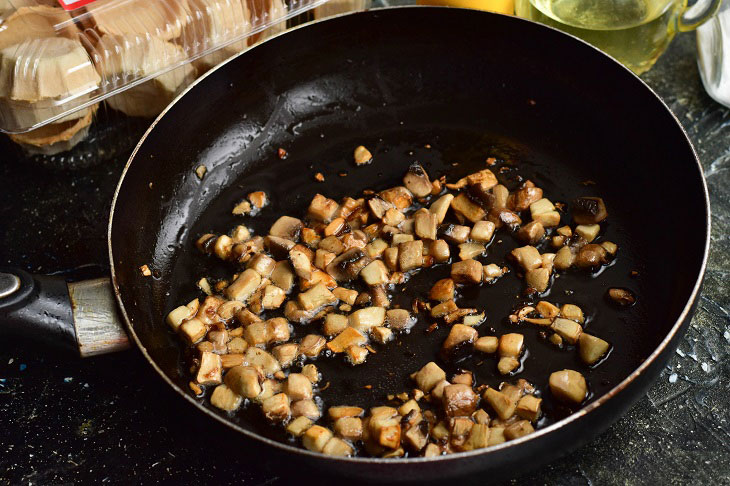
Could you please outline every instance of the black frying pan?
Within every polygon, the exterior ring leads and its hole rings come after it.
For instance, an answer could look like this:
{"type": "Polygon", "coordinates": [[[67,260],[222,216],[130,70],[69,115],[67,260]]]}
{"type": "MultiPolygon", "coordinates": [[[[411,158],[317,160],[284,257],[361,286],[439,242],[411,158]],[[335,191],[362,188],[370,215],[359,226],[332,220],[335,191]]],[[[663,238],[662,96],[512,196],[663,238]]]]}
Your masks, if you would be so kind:
{"type": "MultiPolygon", "coordinates": [[[[633,74],[597,50],[565,34],[520,19],[475,11],[437,8],[397,8],[349,15],[303,27],[269,40],[209,73],[167,109],[142,139],[123,174],[112,209],[109,238],[113,283],[128,332],[165,381],[204,413],[243,433],[244,439],[261,441],[314,467],[355,478],[425,480],[485,471],[508,476],[557,458],[602,432],[645,392],[675,348],[690,319],[704,271],[709,241],[709,202],[699,162],[681,126],[657,96],[633,74]],[[279,214],[301,214],[317,191],[334,198],[395,185],[411,161],[419,160],[433,177],[448,173],[450,180],[482,168],[487,154],[516,163],[520,174],[537,182],[551,199],[567,201],[579,195],[601,195],[611,212],[604,236],[620,246],[619,260],[596,278],[576,272],[557,279],[547,300],[580,304],[591,315],[590,331],[609,340],[615,346],[609,359],[592,371],[578,362],[574,353],[558,352],[538,336],[538,330],[521,326],[530,353],[522,376],[546,391],[549,372],[567,367],[582,370],[589,380],[592,397],[584,408],[571,415],[544,393],[547,416],[537,433],[496,447],[430,459],[329,458],[289,444],[280,430],[266,425],[254,407],[229,417],[190,395],[183,349],[162,320],[170,309],[200,294],[193,283],[202,276],[230,276],[231,270],[197,253],[192,243],[202,232],[226,232],[237,223],[229,210],[247,191],[264,189],[273,202],[259,217],[246,222],[262,235],[279,214]],[[603,298],[607,287],[630,287],[640,298],[628,311],[615,308],[603,298]],[[374,164],[355,169],[351,150],[362,143],[374,152],[374,164]],[[194,172],[200,164],[208,169],[201,181],[194,172]],[[285,161],[276,156],[279,146],[290,152],[285,161]],[[146,278],[139,270],[146,263],[154,273],[146,278]],[[325,183],[313,181],[315,171],[325,174],[325,183]]],[[[407,375],[434,358],[448,329],[426,334],[423,319],[413,331],[354,369],[333,358],[317,361],[330,386],[322,395],[325,403],[369,406],[412,386],[407,375]]],[[[505,320],[524,284],[513,274],[492,287],[466,290],[463,301],[488,309],[485,327],[499,334],[516,330],[505,320]]],[[[393,299],[407,302],[448,268],[427,271],[393,299]]],[[[496,386],[501,380],[491,359],[481,365],[471,361],[478,382],[496,386]]],[[[503,243],[490,246],[487,262],[501,262],[516,242],[505,236],[503,243]]],[[[24,317],[17,301],[7,321],[16,324],[24,317]]],[[[64,332],[69,317],[65,314],[49,323],[64,332]]],[[[507,185],[517,183],[508,172],[500,176],[507,185]]],[[[34,281],[42,298],[47,287],[34,281]]]]}

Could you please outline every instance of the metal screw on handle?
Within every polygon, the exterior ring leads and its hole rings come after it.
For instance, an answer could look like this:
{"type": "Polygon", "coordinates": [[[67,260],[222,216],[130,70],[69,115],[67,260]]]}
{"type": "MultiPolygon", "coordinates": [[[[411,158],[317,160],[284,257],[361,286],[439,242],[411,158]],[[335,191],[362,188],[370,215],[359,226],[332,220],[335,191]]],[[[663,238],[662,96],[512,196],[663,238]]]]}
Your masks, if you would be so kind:
{"type": "Polygon", "coordinates": [[[0,272],[0,299],[10,296],[19,290],[21,286],[21,281],[19,277],[13,274],[0,272]]]}

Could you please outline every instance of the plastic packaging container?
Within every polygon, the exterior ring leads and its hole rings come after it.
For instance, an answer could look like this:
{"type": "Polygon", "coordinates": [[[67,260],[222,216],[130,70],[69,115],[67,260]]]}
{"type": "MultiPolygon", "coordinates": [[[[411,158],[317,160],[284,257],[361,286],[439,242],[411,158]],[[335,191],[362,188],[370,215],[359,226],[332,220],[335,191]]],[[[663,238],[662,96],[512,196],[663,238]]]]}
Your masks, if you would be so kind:
{"type": "Polygon", "coordinates": [[[0,131],[6,133],[29,154],[53,155],[69,150],[87,137],[98,112],[109,110],[131,117],[153,118],[185,87],[205,71],[256,42],[286,28],[286,20],[325,3],[327,0],[0,0],[0,131]],[[99,108],[103,100],[107,107],[99,108]]]}

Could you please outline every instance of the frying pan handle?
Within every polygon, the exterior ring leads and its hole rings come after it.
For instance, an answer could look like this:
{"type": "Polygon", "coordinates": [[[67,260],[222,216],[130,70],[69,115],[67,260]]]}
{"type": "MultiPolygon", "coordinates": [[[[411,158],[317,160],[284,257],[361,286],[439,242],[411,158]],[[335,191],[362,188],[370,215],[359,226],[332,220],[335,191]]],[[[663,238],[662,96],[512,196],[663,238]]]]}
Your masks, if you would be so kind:
{"type": "Polygon", "coordinates": [[[85,357],[119,351],[129,347],[129,340],[118,317],[110,282],[108,278],[69,283],[60,277],[32,275],[18,269],[0,269],[0,334],[9,334],[37,341],[49,346],[75,352],[85,357]]]}

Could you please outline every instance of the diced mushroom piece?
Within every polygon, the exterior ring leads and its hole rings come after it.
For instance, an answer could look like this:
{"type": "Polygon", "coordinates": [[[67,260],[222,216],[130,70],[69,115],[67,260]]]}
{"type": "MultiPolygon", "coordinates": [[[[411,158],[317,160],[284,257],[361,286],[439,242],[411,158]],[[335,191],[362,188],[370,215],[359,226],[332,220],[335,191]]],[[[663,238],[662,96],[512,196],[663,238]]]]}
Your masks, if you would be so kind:
{"type": "Polygon", "coordinates": [[[178,330],[190,344],[194,344],[200,341],[206,334],[207,329],[204,323],[199,319],[193,318],[184,322],[179,326],[178,330]]]}
{"type": "Polygon", "coordinates": [[[435,362],[429,362],[415,374],[411,376],[416,382],[419,389],[427,393],[431,391],[438,383],[445,381],[446,374],[435,362]]]}
{"type": "Polygon", "coordinates": [[[556,256],[553,262],[554,266],[559,270],[566,270],[572,266],[575,260],[576,256],[570,247],[564,246],[557,251],[556,256]]]}
{"type": "Polygon", "coordinates": [[[279,362],[269,353],[257,347],[250,347],[246,350],[244,362],[251,366],[259,367],[268,376],[272,375],[281,369],[279,362]]]}
{"type": "Polygon", "coordinates": [[[379,194],[382,199],[394,205],[394,207],[401,211],[405,210],[411,206],[413,198],[413,194],[406,188],[402,186],[397,186],[392,188],[384,190],[379,194]]]}
{"type": "Polygon", "coordinates": [[[305,399],[312,399],[312,384],[307,377],[299,373],[290,373],[285,382],[283,391],[287,394],[292,401],[304,400],[305,399]]]}
{"type": "Polygon", "coordinates": [[[407,189],[417,197],[426,197],[431,193],[432,185],[428,175],[421,165],[415,162],[409,168],[403,179],[404,185],[407,189]]]}
{"type": "Polygon", "coordinates": [[[437,223],[441,224],[444,220],[448,210],[454,198],[454,196],[450,194],[445,194],[431,204],[429,211],[435,215],[437,223]]]}
{"type": "Polygon", "coordinates": [[[311,261],[307,254],[295,248],[289,251],[289,259],[296,275],[306,280],[310,280],[312,277],[312,270],[313,272],[311,261]]]}
{"type": "Polygon", "coordinates": [[[295,246],[294,242],[288,239],[269,235],[264,240],[265,246],[268,250],[274,257],[278,259],[282,259],[287,257],[290,250],[295,246]]]}
{"type": "Polygon", "coordinates": [[[507,269],[497,266],[499,265],[493,264],[483,265],[484,282],[491,282],[500,277],[504,275],[507,269]]]}
{"type": "Polygon", "coordinates": [[[632,305],[636,302],[636,298],[633,293],[629,290],[621,288],[610,288],[607,293],[609,299],[616,304],[623,307],[627,307],[632,305]]]}
{"type": "Polygon", "coordinates": [[[266,345],[269,341],[268,326],[262,322],[258,322],[250,325],[243,330],[243,337],[250,346],[266,345]]]}
{"type": "Polygon", "coordinates": [[[478,397],[469,385],[461,384],[453,384],[445,387],[443,392],[442,401],[444,408],[447,417],[458,417],[469,416],[475,411],[478,399],[478,397]]]}
{"type": "Polygon", "coordinates": [[[201,357],[200,366],[196,376],[196,382],[201,385],[207,385],[220,384],[222,381],[222,367],[220,355],[210,352],[204,352],[201,357]]]}
{"type": "Polygon", "coordinates": [[[498,362],[497,366],[498,370],[501,374],[506,375],[511,373],[516,370],[520,367],[520,362],[518,358],[512,357],[501,357],[498,362]]]}
{"type": "Polygon", "coordinates": [[[478,335],[477,331],[474,328],[460,324],[455,324],[451,329],[447,337],[442,346],[442,352],[447,355],[453,354],[456,349],[464,345],[472,343],[477,339],[478,335]]]}
{"type": "Polygon", "coordinates": [[[368,206],[374,216],[378,219],[383,219],[383,218],[388,210],[393,208],[393,205],[379,197],[375,196],[368,200],[368,206]]]}
{"type": "Polygon", "coordinates": [[[485,336],[477,339],[474,344],[474,349],[481,352],[489,354],[495,353],[497,351],[499,340],[496,336],[485,336]]]}
{"type": "Polygon", "coordinates": [[[352,456],[354,451],[351,445],[341,439],[336,437],[332,437],[325,446],[322,451],[323,454],[333,456],[352,456]]]}
{"type": "Polygon", "coordinates": [[[401,271],[406,272],[419,267],[423,266],[423,241],[419,240],[411,241],[404,242],[399,245],[398,263],[401,271]]]}
{"type": "Polygon", "coordinates": [[[250,399],[257,397],[261,393],[262,389],[260,382],[262,378],[259,371],[255,367],[240,365],[230,369],[226,374],[224,380],[226,385],[237,394],[250,399]]]}
{"type": "Polygon", "coordinates": [[[276,264],[276,261],[270,257],[264,254],[259,254],[251,258],[247,264],[246,268],[255,270],[262,277],[269,277],[273,271],[276,264]]]}
{"type": "Polygon", "coordinates": [[[573,200],[573,218],[575,222],[582,225],[585,224],[594,224],[603,221],[608,216],[605,205],[602,199],[597,197],[581,197],[573,200]]]}
{"type": "Polygon", "coordinates": [[[278,261],[276,264],[270,276],[270,279],[272,283],[286,292],[289,292],[293,286],[295,275],[288,261],[278,261]]]}
{"type": "Polygon", "coordinates": [[[302,437],[302,443],[305,448],[311,451],[322,452],[326,445],[333,436],[332,432],[327,428],[317,425],[313,425],[306,430],[302,437]]]}
{"type": "Polygon", "coordinates": [[[469,260],[481,255],[485,252],[485,248],[483,244],[472,242],[468,242],[459,245],[459,258],[462,260],[469,260]]]}
{"type": "Polygon", "coordinates": [[[525,275],[525,280],[528,287],[532,288],[540,292],[545,292],[549,286],[550,278],[550,270],[546,268],[535,268],[527,271],[525,275]]]}
{"type": "Polygon", "coordinates": [[[577,306],[573,304],[564,304],[560,309],[560,316],[577,322],[583,324],[585,320],[584,315],[581,309],[577,306]]]}
{"type": "Polygon", "coordinates": [[[482,396],[490,405],[500,419],[505,420],[509,419],[515,412],[517,404],[511,398],[504,394],[493,388],[487,388],[482,396]]]}
{"type": "MultiPolygon", "coordinates": [[[[237,336],[232,339],[227,343],[229,353],[233,353],[240,354],[244,353],[248,347],[248,343],[241,337],[237,336]]],[[[241,327],[237,329],[242,329],[241,327]]]]}
{"type": "Polygon", "coordinates": [[[334,303],[338,300],[333,293],[323,283],[319,283],[305,292],[299,294],[297,299],[299,305],[303,310],[308,311],[320,308],[321,306],[334,303]]]}
{"type": "Polygon", "coordinates": [[[218,315],[222,319],[226,321],[230,321],[235,315],[238,312],[244,307],[243,303],[238,301],[227,301],[220,305],[216,311],[218,315]]]}
{"type": "Polygon", "coordinates": [[[572,320],[558,317],[553,322],[550,327],[555,332],[570,344],[575,345],[582,332],[581,325],[572,320]]]}
{"type": "Polygon", "coordinates": [[[472,419],[478,424],[484,424],[489,425],[490,421],[490,419],[489,414],[482,409],[478,409],[473,415],[472,413],[472,419]]]}
{"type": "Polygon", "coordinates": [[[335,336],[343,332],[347,328],[349,324],[347,316],[339,314],[333,313],[329,313],[325,318],[324,322],[323,331],[325,335],[331,336],[335,336]]]}
{"type": "Polygon", "coordinates": [[[515,211],[524,211],[528,209],[532,203],[542,199],[543,193],[542,189],[536,187],[530,180],[526,180],[523,184],[515,193],[515,211]]]}
{"type": "Polygon", "coordinates": [[[599,244],[606,250],[606,251],[608,255],[612,256],[612,257],[616,255],[618,248],[618,247],[615,243],[608,241],[604,241],[599,244]]]}
{"type": "Polygon", "coordinates": [[[304,416],[299,416],[293,420],[287,425],[286,430],[288,433],[296,437],[302,436],[313,424],[312,420],[304,416]]]}
{"type": "Polygon", "coordinates": [[[345,351],[349,347],[355,345],[361,345],[366,343],[367,339],[365,335],[359,331],[351,327],[347,327],[332,340],[327,344],[327,348],[334,353],[340,353],[345,351]]]}
{"type": "Polygon", "coordinates": [[[560,348],[562,348],[563,344],[563,339],[560,335],[556,334],[553,334],[548,338],[551,343],[560,348]]]}
{"type": "Polygon", "coordinates": [[[541,413],[541,404],[542,400],[532,395],[524,395],[518,402],[515,412],[518,416],[535,423],[539,418],[541,413]]]}
{"type": "Polygon", "coordinates": [[[287,343],[275,347],[271,350],[274,357],[278,360],[282,368],[286,368],[292,365],[292,364],[299,354],[299,346],[294,343],[287,343]]]}
{"type": "Polygon", "coordinates": [[[360,276],[366,284],[370,286],[382,285],[389,282],[389,276],[388,271],[384,263],[380,260],[374,260],[362,269],[360,273],[360,276]]]}
{"type": "Polygon", "coordinates": [[[261,277],[259,273],[252,269],[247,269],[239,275],[237,279],[226,288],[225,293],[227,297],[233,300],[237,300],[245,303],[258,288],[261,283],[261,277]]]}
{"type": "Polygon", "coordinates": [[[398,270],[398,256],[399,250],[396,246],[395,248],[386,248],[383,252],[383,260],[390,271],[394,271],[398,270]]]}
{"type": "Polygon", "coordinates": [[[470,237],[472,240],[485,243],[491,241],[492,237],[493,237],[496,226],[493,222],[489,221],[477,221],[473,226],[470,233],[470,237]]]}
{"type": "Polygon", "coordinates": [[[323,336],[311,334],[304,337],[300,343],[300,353],[308,357],[317,357],[325,346],[326,344],[326,340],[323,336]]]}
{"type": "Polygon", "coordinates": [[[396,227],[402,223],[406,219],[404,214],[398,210],[394,208],[390,208],[386,210],[384,215],[382,219],[383,224],[394,227],[396,227]]]}
{"type": "Polygon", "coordinates": [[[416,211],[414,215],[415,225],[414,227],[416,236],[423,239],[436,240],[437,234],[438,216],[427,209],[423,208],[416,211]]]}
{"type": "Polygon", "coordinates": [[[231,238],[226,235],[220,235],[216,240],[213,248],[214,254],[221,259],[226,260],[230,256],[231,250],[233,246],[233,242],[231,238]]]}
{"type": "Polygon", "coordinates": [[[184,321],[193,317],[196,313],[198,309],[198,300],[196,299],[189,304],[182,306],[180,306],[172,310],[167,316],[166,320],[169,325],[176,331],[184,321]]]}
{"type": "Polygon", "coordinates": [[[243,215],[247,214],[251,212],[253,208],[250,202],[246,200],[242,200],[242,201],[235,205],[232,210],[232,214],[237,215],[243,215]]]}
{"type": "Polygon", "coordinates": [[[609,343],[597,337],[584,333],[582,333],[579,338],[578,343],[579,355],[582,361],[587,364],[592,365],[599,361],[608,351],[610,347],[609,343]]]}
{"type": "Polygon", "coordinates": [[[389,341],[393,338],[393,332],[391,329],[384,327],[380,326],[372,329],[371,334],[372,338],[377,342],[383,344],[389,341]]]}
{"type": "Polygon", "coordinates": [[[512,229],[516,229],[522,222],[522,221],[518,214],[511,210],[506,208],[502,208],[498,209],[494,208],[489,213],[487,219],[494,224],[496,228],[500,228],[507,226],[512,229]]]}
{"type": "Polygon", "coordinates": [[[334,427],[334,430],[337,435],[347,440],[356,441],[361,439],[363,431],[362,419],[356,416],[345,416],[335,419],[334,427]]]}
{"type": "Polygon", "coordinates": [[[429,443],[425,448],[423,453],[423,457],[436,457],[441,455],[441,450],[439,446],[433,443],[429,443]]]}
{"type": "Polygon", "coordinates": [[[488,446],[498,445],[505,442],[506,440],[504,436],[504,426],[490,426],[490,432],[488,446]]]}
{"type": "Polygon", "coordinates": [[[376,258],[382,255],[384,251],[388,248],[388,244],[384,240],[380,238],[376,238],[370,243],[365,247],[365,251],[370,258],[376,258]]]}
{"type": "Polygon", "coordinates": [[[445,423],[443,421],[438,423],[433,427],[431,431],[431,435],[435,440],[439,441],[443,441],[449,438],[450,432],[445,423]]]}
{"type": "Polygon", "coordinates": [[[284,393],[279,393],[262,401],[262,410],[267,419],[274,422],[282,422],[288,419],[291,415],[290,402],[289,397],[284,393]]]}
{"type": "Polygon", "coordinates": [[[220,331],[211,330],[208,334],[208,341],[213,344],[213,352],[219,354],[227,352],[228,333],[226,330],[220,331]]]}
{"type": "Polygon", "coordinates": [[[415,324],[416,320],[410,313],[410,312],[404,309],[391,309],[386,312],[387,325],[392,329],[404,330],[410,328],[415,324]]]}
{"type": "Polygon", "coordinates": [[[490,431],[488,424],[475,424],[471,429],[468,437],[466,441],[462,446],[461,449],[465,451],[473,450],[487,447],[489,445],[490,431]]]}
{"type": "Polygon", "coordinates": [[[473,313],[471,314],[465,315],[463,320],[463,324],[468,326],[473,327],[477,326],[484,322],[485,318],[485,313],[484,312],[477,314],[473,313]]]}
{"type": "Polygon", "coordinates": [[[337,299],[350,305],[354,305],[356,299],[359,293],[355,290],[349,289],[342,287],[337,287],[332,290],[333,293],[337,299]]]}
{"type": "Polygon", "coordinates": [[[512,357],[516,358],[520,356],[522,352],[524,344],[524,335],[517,333],[510,333],[501,336],[499,340],[499,348],[498,346],[499,355],[503,357],[512,357]]]}
{"type": "Polygon", "coordinates": [[[307,213],[309,218],[327,223],[333,220],[339,209],[339,203],[320,194],[316,194],[311,202],[307,213]]]}
{"type": "Polygon", "coordinates": [[[300,232],[303,226],[302,222],[299,219],[284,215],[279,218],[271,227],[269,231],[269,235],[295,241],[299,238],[300,232]]]}
{"type": "Polygon", "coordinates": [[[522,420],[514,423],[505,427],[504,431],[504,435],[505,439],[509,440],[513,440],[518,438],[529,434],[534,432],[534,428],[528,420],[522,420]]]}
{"type": "Polygon", "coordinates": [[[474,425],[470,418],[463,417],[449,419],[450,429],[450,442],[451,446],[460,449],[466,441],[474,425]]]}
{"type": "Polygon", "coordinates": [[[487,213],[482,207],[471,201],[465,193],[460,193],[451,201],[451,208],[466,219],[473,223],[483,220],[487,213]]]}
{"type": "Polygon", "coordinates": [[[468,240],[471,230],[468,226],[450,224],[448,225],[444,225],[439,228],[439,234],[447,241],[451,243],[458,244],[464,243],[468,240]]]}
{"type": "Polygon", "coordinates": [[[269,285],[264,288],[261,299],[261,303],[264,309],[268,310],[275,309],[279,308],[283,303],[286,298],[286,294],[284,290],[274,285],[269,285]]]}
{"type": "Polygon", "coordinates": [[[314,262],[315,266],[323,270],[324,270],[329,263],[337,257],[334,253],[321,249],[317,249],[315,253],[315,257],[314,262]]]}
{"type": "Polygon", "coordinates": [[[602,246],[595,244],[587,244],[580,249],[576,257],[575,262],[576,265],[581,268],[592,268],[600,266],[607,262],[606,251],[602,246]]]}
{"type": "Polygon", "coordinates": [[[450,249],[448,245],[445,240],[437,239],[438,240],[431,241],[429,247],[429,255],[433,258],[434,262],[438,263],[442,263],[448,261],[450,257],[450,249]]]}
{"type": "Polygon", "coordinates": [[[560,312],[558,307],[546,301],[540,301],[536,306],[537,312],[542,316],[546,318],[552,319],[558,316],[560,312]]]}
{"type": "Polygon", "coordinates": [[[459,309],[453,300],[448,300],[450,301],[445,301],[437,305],[432,307],[430,313],[432,318],[440,318],[445,316],[459,309]]]}
{"type": "Polygon", "coordinates": [[[242,397],[234,392],[224,384],[220,384],[212,392],[210,400],[212,405],[222,410],[229,412],[237,410],[240,406],[242,402],[242,397]]]}
{"type": "Polygon", "coordinates": [[[429,299],[443,302],[453,300],[454,296],[455,288],[455,284],[453,280],[449,278],[439,280],[434,284],[429,293],[429,299]]]}
{"type": "Polygon", "coordinates": [[[414,237],[412,234],[398,233],[392,235],[391,244],[392,246],[396,247],[405,242],[410,242],[414,241],[414,237]]]}
{"type": "Polygon", "coordinates": [[[313,383],[319,382],[320,376],[316,365],[310,363],[310,364],[305,365],[302,369],[301,373],[309,379],[313,383]]]}
{"type": "Polygon", "coordinates": [[[426,432],[422,427],[418,425],[414,425],[409,428],[403,435],[406,443],[410,448],[416,451],[419,451],[425,447],[428,443],[428,436],[426,432]]]}
{"type": "Polygon", "coordinates": [[[385,321],[386,309],[382,307],[375,307],[373,306],[360,309],[349,315],[349,326],[363,333],[368,333],[372,328],[383,325],[385,321]]]}
{"type": "Polygon", "coordinates": [[[225,370],[232,368],[239,365],[243,364],[244,359],[244,355],[239,353],[238,354],[231,353],[227,354],[221,355],[221,360],[222,368],[225,370]]]}
{"type": "Polygon", "coordinates": [[[358,248],[353,248],[341,254],[336,258],[326,267],[327,273],[331,275],[336,281],[340,282],[352,280],[357,277],[362,269],[371,262],[371,259],[366,255],[362,249],[358,248]]]}
{"type": "Polygon", "coordinates": [[[482,269],[482,264],[475,260],[471,259],[467,259],[459,262],[453,263],[451,267],[451,278],[455,283],[476,284],[481,282],[483,270],[482,269]]]}
{"type": "Polygon", "coordinates": [[[362,346],[353,345],[346,348],[345,352],[345,356],[347,360],[353,365],[358,365],[364,363],[369,352],[368,349],[362,346]]]}
{"type": "Polygon", "coordinates": [[[520,266],[526,271],[532,270],[538,268],[542,265],[542,259],[538,250],[533,246],[528,245],[523,247],[517,248],[511,251],[511,255],[520,266]]]}
{"type": "Polygon", "coordinates": [[[579,404],[584,400],[587,394],[587,386],[586,381],[582,374],[576,371],[567,369],[552,373],[549,378],[549,384],[551,392],[557,399],[568,403],[579,404]]]}
{"type": "Polygon", "coordinates": [[[591,224],[589,225],[578,225],[575,230],[575,233],[590,243],[597,237],[600,230],[600,225],[596,224],[591,224]]]}
{"type": "Polygon", "coordinates": [[[545,230],[542,224],[538,221],[532,221],[521,227],[517,233],[517,237],[524,242],[533,245],[538,243],[542,239],[545,234],[545,230]]]}

